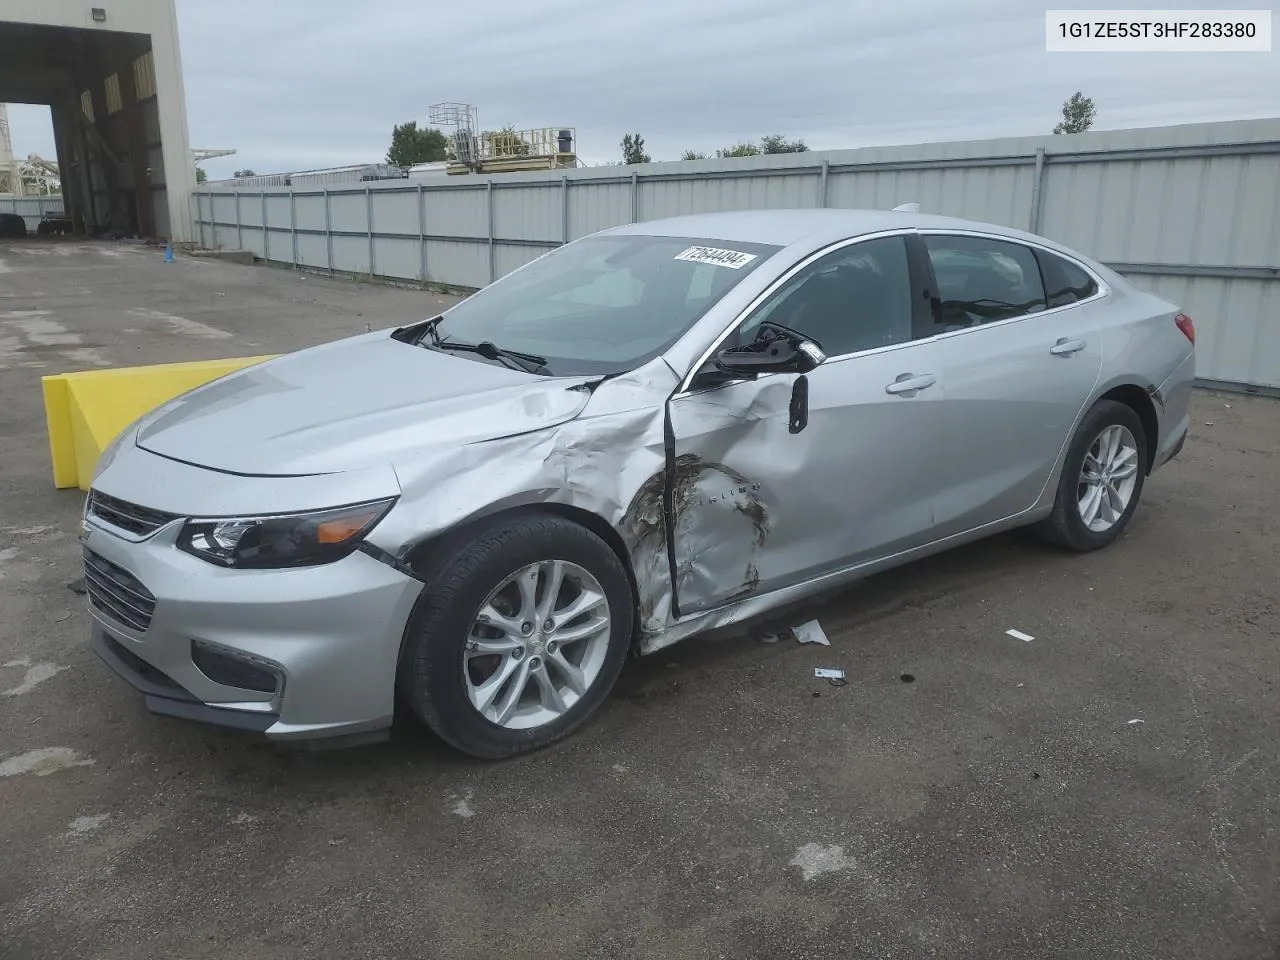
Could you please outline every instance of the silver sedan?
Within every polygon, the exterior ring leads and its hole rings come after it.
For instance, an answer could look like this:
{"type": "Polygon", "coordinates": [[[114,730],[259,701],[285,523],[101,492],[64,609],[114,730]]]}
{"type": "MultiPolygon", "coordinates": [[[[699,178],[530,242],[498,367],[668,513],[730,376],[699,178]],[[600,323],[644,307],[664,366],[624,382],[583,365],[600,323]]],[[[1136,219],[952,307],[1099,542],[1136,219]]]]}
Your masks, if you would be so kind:
{"type": "Polygon", "coordinates": [[[483,758],[506,758],[566,736],[603,703],[626,660],[889,567],[1009,528],[1032,525],[1063,548],[1090,552],[1114,541],[1136,510],[1145,478],[1182,449],[1195,369],[1191,319],[1087,257],[1040,237],[986,224],[901,212],[809,210],[709,214],[622,226],[559,247],[433,318],[292,353],[221,379],[166,404],[127,429],[103,455],[84,510],[84,554],[95,650],[160,713],[262,732],[276,740],[385,737],[398,697],[455,748],[483,758]]]}

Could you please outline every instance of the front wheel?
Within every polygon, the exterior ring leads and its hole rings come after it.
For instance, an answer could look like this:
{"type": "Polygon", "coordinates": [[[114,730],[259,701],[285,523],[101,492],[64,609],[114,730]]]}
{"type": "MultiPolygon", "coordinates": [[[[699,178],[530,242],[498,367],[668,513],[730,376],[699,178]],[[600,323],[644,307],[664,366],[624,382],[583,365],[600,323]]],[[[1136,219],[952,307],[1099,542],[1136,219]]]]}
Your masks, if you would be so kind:
{"type": "Polygon", "coordinates": [[[1121,535],[1137,506],[1144,484],[1148,459],[1147,437],[1141,420],[1133,409],[1116,401],[1104,400],[1098,402],[1084,417],[1073,439],[1064,464],[1052,512],[1037,528],[1047,540],[1072,550],[1086,552],[1107,546],[1121,535]]]}
{"type": "Polygon", "coordinates": [[[568,520],[547,514],[500,521],[481,532],[430,571],[410,632],[402,686],[416,713],[444,740],[467,754],[487,759],[509,757],[545,746],[569,734],[600,706],[617,679],[627,655],[633,620],[632,596],[626,572],[615,553],[595,534],[568,520]]]}

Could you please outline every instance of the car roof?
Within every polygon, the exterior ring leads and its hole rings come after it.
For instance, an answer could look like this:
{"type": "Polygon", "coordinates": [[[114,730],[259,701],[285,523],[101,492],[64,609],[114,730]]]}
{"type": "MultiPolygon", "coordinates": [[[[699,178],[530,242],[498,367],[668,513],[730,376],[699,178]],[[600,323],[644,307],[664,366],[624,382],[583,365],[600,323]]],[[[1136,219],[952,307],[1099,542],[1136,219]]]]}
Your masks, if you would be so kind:
{"type": "Polygon", "coordinates": [[[695,214],[640,222],[609,229],[602,233],[699,238],[789,246],[793,244],[820,244],[842,238],[898,228],[974,230],[1055,246],[1041,237],[994,224],[949,217],[907,212],[855,209],[771,209],[695,214]]]}

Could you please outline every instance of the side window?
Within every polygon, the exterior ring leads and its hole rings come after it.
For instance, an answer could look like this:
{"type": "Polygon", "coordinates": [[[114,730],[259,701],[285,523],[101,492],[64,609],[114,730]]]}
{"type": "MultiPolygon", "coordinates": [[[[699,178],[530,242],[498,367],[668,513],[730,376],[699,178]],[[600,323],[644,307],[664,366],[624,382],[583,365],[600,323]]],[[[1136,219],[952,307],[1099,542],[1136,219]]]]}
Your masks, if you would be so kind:
{"type": "Polygon", "coordinates": [[[755,311],[739,329],[737,341],[743,344],[753,339],[759,326],[767,320],[786,326],[815,340],[830,358],[907,341],[912,338],[912,303],[906,242],[901,236],[880,238],[847,246],[818,260],[797,274],[755,311]]]}
{"type": "Polygon", "coordinates": [[[1098,285],[1087,272],[1075,264],[1055,255],[1042,251],[1037,251],[1036,255],[1039,261],[1047,295],[1048,307],[1059,307],[1090,298],[1098,292],[1098,285]]]}
{"type": "Polygon", "coordinates": [[[947,329],[957,329],[1021,316],[1047,309],[1046,295],[1035,254],[1030,248],[1017,243],[977,237],[926,235],[924,239],[938,284],[941,303],[940,323],[947,329]]]}

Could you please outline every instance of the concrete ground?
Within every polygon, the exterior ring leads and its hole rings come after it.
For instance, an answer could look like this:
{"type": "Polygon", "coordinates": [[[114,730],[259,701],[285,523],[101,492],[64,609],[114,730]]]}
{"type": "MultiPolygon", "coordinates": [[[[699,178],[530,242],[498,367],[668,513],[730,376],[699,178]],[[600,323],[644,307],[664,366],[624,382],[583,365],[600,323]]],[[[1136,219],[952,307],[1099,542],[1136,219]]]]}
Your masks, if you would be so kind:
{"type": "Polygon", "coordinates": [[[155,716],[89,652],[85,602],[65,586],[80,575],[75,531],[81,495],[51,488],[38,376],[63,369],[274,352],[427,315],[442,301],[433,295],[199,260],[164,265],[155,248],[32,241],[0,246],[0,942],[3,960],[187,958],[533,958],[1280,957],[1280,580],[1280,404],[1258,398],[1198,396],[1185,455],[1153,478],[1127,536],[1099,555],[1067,556],[1012,534],[872,579],[817,609],[832,646],[765,645],[752,638],[695,640],[628,668],[616,695],[582,733],[544,753],[500,764],[470,762],[411,726],[385,746],[305,755],[155,716]],[[813,679],[817,665],[847,670],[844,688],[813,679]]]}

